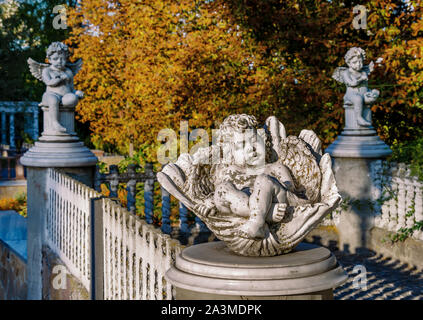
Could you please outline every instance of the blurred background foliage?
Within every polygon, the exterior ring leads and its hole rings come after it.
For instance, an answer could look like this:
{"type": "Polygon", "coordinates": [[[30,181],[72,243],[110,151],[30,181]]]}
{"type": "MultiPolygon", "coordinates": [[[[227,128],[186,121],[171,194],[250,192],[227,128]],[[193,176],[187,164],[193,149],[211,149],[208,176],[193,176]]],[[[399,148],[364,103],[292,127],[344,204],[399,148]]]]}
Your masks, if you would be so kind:
{"type": "Polygon", "coordinates": [[[367,25],[365,29],[355,29],[352,22],[360,14],[352,10],[360,1],[286,0],[151,0],[147,1],[109,0],[49,1],[22,1],[12,15],[0,6],[2,28],[0,54],[0,100],[39,100],[45,86],[29,75],[26,60],[29,56],[43,62],[46,48],[51,41],[64,40],[73,48],[73,59],[82,58],[85,64],[75,80],[77,88],[85,92],[86,96],[77,107],[80,132],[90,146],[110,152],[129,154],[131,148],[134,162],[157,161],[156,152],[159,145],[157,134],[162,128],[170,128],[178,132],[181,120],[188,120],[190,129],[205,128],[210,133],[224,117],[232,113],[250,113],[262,121],[270,115],[275,115],[283,122],[289,134],[298,134],[302,128],[314,129],[327,147],[343,129],[344,115],[342,105],[345,88],[330,77],[334,69],[344,64],[343,57],[350,46],[359,46],[366,50],[369,62],[383,57],[383,61],[370,76],[369,87],[381,90],[381,97],[373,107],[374,125],[382,139],[394,148],[394,158],[420,166],[423,155],[421,138],[423,129],[423,71],[422,7],[420,1],[387,0],[367,1],[367,25]],[[68,30],[52,29],[52,7],[56,4],[68,4],[68,30]]]}

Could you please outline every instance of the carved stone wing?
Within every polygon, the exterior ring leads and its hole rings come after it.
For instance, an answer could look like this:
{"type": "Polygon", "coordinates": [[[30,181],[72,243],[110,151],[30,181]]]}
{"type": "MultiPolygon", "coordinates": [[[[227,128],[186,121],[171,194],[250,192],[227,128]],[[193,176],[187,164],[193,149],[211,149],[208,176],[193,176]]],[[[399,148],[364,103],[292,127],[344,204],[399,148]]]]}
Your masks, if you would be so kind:
{"type": "Polygon", "coordinates": [[[77,74],[82,67],[83,62],[82,59],[78,59],[75,63],[70,63],[68,62],[66,66],[71,70],[74,76],[77,74]]]}
{"type": "Polygon", "coordinates": [[[343,76],[342,78],[342,73],[346,71],[349,68],[343,67],[337,67],[332,75],[332,78],[341,83],[344,83],[343,76]]]}
{"type": "Polygon", "coordinates": [[[27,58],[29,59],[27,60],[30,70],[31,74],[37,79],[41,81],[42,81],[42,73],[45,68],[49,67],[49,64],[41,63],[37,62],[31,58],[27,58]]]}

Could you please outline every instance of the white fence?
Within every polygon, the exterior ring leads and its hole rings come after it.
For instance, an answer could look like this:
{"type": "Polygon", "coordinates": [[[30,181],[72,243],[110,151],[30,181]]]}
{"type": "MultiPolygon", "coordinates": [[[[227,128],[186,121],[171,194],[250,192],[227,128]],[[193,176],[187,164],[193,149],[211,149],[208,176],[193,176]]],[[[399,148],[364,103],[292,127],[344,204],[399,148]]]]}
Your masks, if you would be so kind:
{"type": "MultiPolygon", "coordinates": [[[[97,192],[56,169],[49,169],[47,186],[49,195],[45,240],[49,246],[66,265],[71,273],[78,278],[90,293],[92,287],[91,278],[101,279],[102,298],[110,300],[119,299],[141,299],[156,300],[173,299],[173,287],[165,280],[164,275],[184,246],[157,228],[136,216],[110,199],[105,198],[101,199],[101,211],[100,244],[96,243],[98,238],[91,225],[93,214],[93,199],[102,196],[97,192]],[[95,277],[91,277],[92,239],[96,239],[94,249],[100,248],[101,260],[97,262],[102,264],[100,277],[96,272],[95,277]]],[[[372,195],[375,211],[374,222],[376,227],[396,232],[403,228],[411,228],[417,221],[423,221],[423,184],[410,175],[410,170],[402,164],[389,164],[379,160],[372,163],[371,173],[373,182],[372,195]]],[[[417,231],[411,236],[423,241],[423,232],[417,231]]],[[[334,221],[325,220],[323,224],[330,224],[334,221]]]]}
{"type": "Polygon", "coordinates": [[[172,287],[165,279],[164,275],[180,252],[183,247],[178,241],[171,239],[169,235],[163,234],[160,229],[155,228],[112,201],[108,199],[102,199],[103,216],[104,256],[104,299],[145,300],[168,300],[173,298],[172,287]]]}
{"type": "Polygon", "coordinates": [[[60,259],[64,262],[71,273],[80,280],[87,290],[90,290],[91,252],[90,248],[91,244],[90,215],[91,198],[100,197],[99,193],[55,169],[49,169],[47,186],[48,190],[48,210],[45,223],[46,227],[46,233],[44,238],[46,243],[60,259]]]}
{"type": "MultiPolygon", "coordinates": [[[[184,246],[157,228],[134,215],[110,199],[101,199],[102,234],[101,251],[104,258],[103,263],[102,274],[99,278],[103,280],[103,298],[108,300],[121,299],[163,300],[174,298],[172,286],[164,280],[164,275],[184,246]]],[[[101,194],[55,169],[49,169],[47,186],[49,195],[46,219],[46,227],[45,242],[64,263],[72,274],[79,279],[89,293],[92,287],[91,279],[92,245],[91,240],[93,236],[91,225],[92,217],[92,199],[101,197],[101,194]]]]}
{"type": "MultiPolygon", "coordinates": [[[[411,171],[409,167],[404,164],[389,163],[379,160],[373,163],[371,170],[372,176],[374,183],[372,187],[373,198],[376,204],[375,226],[393,232],[397,232],[401,229],[405,229],[412,228],[416,222],[423,221],[423,183],[418,181],[417,177],[410,175],[411,171]]],[[[412,235],[413,238],[423,240],[423,231],[415,231],[412,235]]]]}

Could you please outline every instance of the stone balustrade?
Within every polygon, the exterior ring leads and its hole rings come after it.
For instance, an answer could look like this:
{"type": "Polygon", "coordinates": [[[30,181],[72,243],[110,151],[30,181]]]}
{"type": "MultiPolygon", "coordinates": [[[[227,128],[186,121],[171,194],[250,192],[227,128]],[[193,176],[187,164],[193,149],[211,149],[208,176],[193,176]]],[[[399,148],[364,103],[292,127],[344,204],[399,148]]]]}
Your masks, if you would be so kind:
{"type": "Polygon", "coordinates": [[[39,109],[38,102],[24,101],[14,102],[6,101],[2,101],[0,104],[0,113],[1,135],[1,145],[9,145],[10,149],[16,149],[16,144],[15,115],[18,113],[30,114],[32,118],[32,125],[27,132],[29,133],[32,139],[37,140],[39,136],[39,109]]]}

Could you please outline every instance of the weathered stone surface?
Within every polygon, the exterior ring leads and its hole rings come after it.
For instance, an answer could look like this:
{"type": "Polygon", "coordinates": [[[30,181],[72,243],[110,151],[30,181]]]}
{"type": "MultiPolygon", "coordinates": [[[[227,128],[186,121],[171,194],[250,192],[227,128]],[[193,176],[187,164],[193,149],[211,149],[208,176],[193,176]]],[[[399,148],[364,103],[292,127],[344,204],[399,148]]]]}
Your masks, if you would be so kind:
{"type": "Polygon", "coordinates": [[[43,287],[42,300],[90,300],[90,296],[84,286],[79,282],[77,278],[73,276],[65,266],[65,265],[47,246],[43,246],[43,262],[42,269],[43,287]],[[67,280],[62,284],[57,278],[55,281],[55,277],[62,277],[67,280]],[[52,272],[55,266],[61,266],[56,273],[52,272]],[[66,274],[61,274],[65,270],[66,274]]]}
{"type": "Polygon", "coordinates": [[[6,244],[0,240],[0,300],[25,300],[27,297],[26,262],[17,254],[6,244]]]}
{"type": "Polygon", "coordinates": [[[206,148],[200,148],[192,155],[183,153],[175,163],[168,164],[157,175],[158,180],[163,187],[197,215],[219,239],[225,242],[230,250],[240,255],[269,257],[289,253],[322,220],[336,208],[341,200],[332,170],[330,154],[322,154],[321,141],[312,130],[302,130],[298,136],[287,136],[283,124],[273,115],[266,120],[264,128],[260,128],[255,117],[245,114],[229,115],[219,127],[217,144],[206,148]]]}
{"type": "Polygon", "coordinates": [[[260,297],[265,298],[282,300],[301,299],[326,299],[331,298],[332,289],[344,283],[347,278],[344,271],[337,263],[336,259],[328,249],[319,246],[302,243],[294,249],[291,253],[283,255],[270,257],[247,257],[234,254],[226,246],[224,242],[212,242],[189,247],[183,250],[176,260],[175,264],[166,274],[166,279],[176,287],[177,298],[216,299],[235,299],[260,297]],[[198,293],[197,297],[194,292],[198,293]]]}
{"type": "MultiPolygon", "coordinates": [[[[394,243],[390,240],[391,232],[375,227],[374,227],[368,231],[369,238],[367,240],[367,248],[359,247],[360,250],[371,250],[387,258],[397,259],[399,261],[423,270],[423,241],[408,238],[403,241],[398,241],[394,243]]],[[[351,250],[349,243],[344,243],[341,245],[339,238],[340,234],[336,227],[332,226],[319,226],[312,231],[305,239],[307,242],[325,246],[333,250],[341,250],[348,254],[355,253],[356,250],[351,250]]]]}

